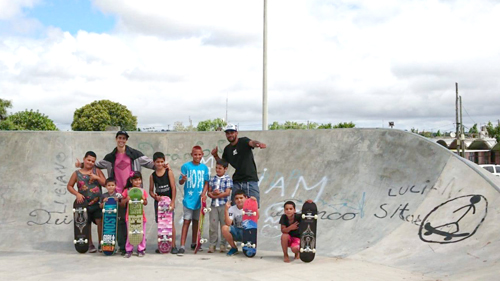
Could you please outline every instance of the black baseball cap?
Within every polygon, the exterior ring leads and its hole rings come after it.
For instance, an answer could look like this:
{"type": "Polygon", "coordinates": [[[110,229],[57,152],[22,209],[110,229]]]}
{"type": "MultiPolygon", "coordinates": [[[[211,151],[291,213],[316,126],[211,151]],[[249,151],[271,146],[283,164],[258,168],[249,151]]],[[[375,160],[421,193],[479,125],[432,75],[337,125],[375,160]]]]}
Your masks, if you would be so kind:
{"type": "Polygon", "coordinates": [[[129,136],[127,132],[125,131],[118,131],[115,137],[116,138],[120,135],[124,135],[127,139],[128,141],[129,136]]]}

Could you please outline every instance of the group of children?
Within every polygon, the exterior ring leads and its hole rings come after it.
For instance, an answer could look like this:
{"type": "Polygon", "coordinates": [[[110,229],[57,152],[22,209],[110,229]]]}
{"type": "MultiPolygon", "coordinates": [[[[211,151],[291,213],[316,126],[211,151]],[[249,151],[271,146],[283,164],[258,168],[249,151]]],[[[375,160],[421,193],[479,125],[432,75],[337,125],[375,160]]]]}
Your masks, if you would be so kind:
{"type": "MultiPolygon", "coordinates": [[[[175,233],[175,226],[172,224],[172,254],[183,255],[185,251],[185,245],[189,226],[193,221],[191,250],[196,247],[196,238],[202,200],[206,200],[207,196],[211,198],[211,210],[209,216],[209,253],[214,253],[218,242],[220,252],[225,252],[228,242],[231,247],[226,255],[231,256],[239,252],[235,242],[242,241],[242,230],[243,204],[248,198],[243,190],[237,190],[234,195],[234,206],[230,199],[233,183],[231,177],[227,175],[228,163],[221,159],[216,162],[216,175],[210,177],[208,167],[201,162],[203,152],[201,146],[194,146],[191,152],[192,160],[182,165],[178,183],[184,185],[183,212],[183,221],[180,248],[176,248],[175,233]],[[219,239],[219,228],[221,232],[221,239],[219,239]]],[[[85,155],[83,168],[73,174],[67,189],[77,197],[77,201],[85,198],[90,202],[95,202],[95,192],[87,193],[89,185],[104,184],[107,192],[101,195],[98,202],[99,212],[89,213],[89,218],[99,226],[98,236],[102,237],[100,210],[110,197],[115,197],[119,201],[117,241],[121,252],[125,258],[129,258],[133,252],[133,247],[128,240],[127,229],[128,214],[126,210],[130,199],[128,192],[130,188],[136,187],[142,189],[142,176],[140,172],[131,171],[126,185],[121,193],[117,192],[116,179],[108,178],[103,183],[103,173],[92,167],[96,157],[94,153],[85,155]],[[74,183],[78,183],[78,193],[72,187],[74,183]]],[[[171,199],[172,221],[174,221],[174,212],[176,197],[176,191],[174,174],[165,164],[165,154],[156,151],[153,156],[155,170],[150,177],[149,195],[154,199],[155,221],[158,222],[157,209],[162,196],[167,196],[171,199]]],[[[280,220],[282,235],[281,243],[283,248],[285,262],[289,261],[287,251],[290,246],[297,259],[299,254],[299,238],[298,227],[301,217],[295,214],[295,205],[291,200],[284,204],[284,214],[280,220]]],[[[146,243],[146,234],[142,241],[137,247],[137,254],[140,258],[145,255],[146,243]]],[[[143,229],[145,234],[147,219],[144,211],[143,216],[143,229]]],[[[148,205],[147,192],[143,190],[144,205],[148,205]]],[[[90,252],[96,252],[90,237],[90,252]]],[[[256,200],[253,196],[250,200],[256,200]]]]}

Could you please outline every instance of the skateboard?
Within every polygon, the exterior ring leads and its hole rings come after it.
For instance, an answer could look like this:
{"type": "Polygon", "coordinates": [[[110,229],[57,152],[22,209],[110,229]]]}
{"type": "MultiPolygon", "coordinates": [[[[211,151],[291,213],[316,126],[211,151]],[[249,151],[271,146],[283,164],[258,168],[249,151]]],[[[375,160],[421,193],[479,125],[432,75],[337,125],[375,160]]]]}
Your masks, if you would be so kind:
{"type": "Polygon", "coordinates": [[[426,232],[423,234],[427,236],[427,235],[436,234],[445,237],[444,240],[445,241],[451,240],[452,238],[457,237],[465,237],[470,235],[470,233],[450,233],[445,231],[439,230],[438,229],[433,227],[428,221],[424,226],[426,232]]]}
{"type": "Polygon", "coordinates": [[[242,241],[243,245],[242,246],[244,255],[248,257],[253,257],[256,255],[257,239],[257,223],[258,219],[257,215],[258,205],[256,201],[252,199],[248,199],[244,202],[243,209],[242,224],[243,230],[242,241]]]}
{"type": "Polygon", "coordinates": [[[204,218],[207,213],[211,211],[211,208],[207,207],[206,201],[202,200],[201,203],[200,213],[200,217],[198,223],[198,230],[197,234],[196,245],[194,253],[196,254],[200,249],[202,245],[209,241],[206,239],[202,238],[203,230],[203,226],[204,218]]]}
{"type": "Polygon", "coordinates": [[[302,219],[299,225],[300,239],[300,259],[304,262],[310,262],[314,259],[316,251],[316,240],[317,218],[317,205],[313,202],[305,202],[302,207],[302,219]]]}
{"type": "Polygon", "coordinates": [[[107,202],[105,202],[102,210],[103,214],[103,221],[102,219],[103,227],[103,236],[100,242],[102,251],[104,255],[114,255],[116,247],[117,225],[117,215],[118,207],[116,199],[113,197],[108,197],[107,202]]]}
{"type": "Polygon", "coordinates": [[[128,238],[131,245],[136,246],[142,242],[144,234],[143,229],[143,190],[139,188],[135,187],[129,190],[128,195],[130,198],[128,209],[128,238]]]}
{"type": "Polygon", "coordinates": [[[171,199],[167,196],[162,196],[158,204],[158,248],[161,253],[170,253],[172,246],[172,212],[170,209],[171,199]]]}
{"type": "Polygon", "coordinates": [[[84,203],[79,203],[75,200],[73,204],[74,228],[74,238],[73,242],[75,246],[76,251],[80,253],[86,253],[89,248],[89,243],[88,239],[90,235],[90,227],[88,219],[87,209],[88,205],[87,201],[82,202],[84,203]]]}

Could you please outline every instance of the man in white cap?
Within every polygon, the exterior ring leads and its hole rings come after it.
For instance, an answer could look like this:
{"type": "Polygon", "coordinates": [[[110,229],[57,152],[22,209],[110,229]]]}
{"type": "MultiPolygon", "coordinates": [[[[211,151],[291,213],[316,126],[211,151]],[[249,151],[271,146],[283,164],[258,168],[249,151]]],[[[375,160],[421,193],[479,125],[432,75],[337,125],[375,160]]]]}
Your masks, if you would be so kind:
{"type": "MultiPolygon", "coordinates": [[[[238,134],[237,127],[232,124],[228,124],[224,130],[229,144],[225,147],[221,158],[230,163],[233,168],[235,168],[235,172],[233,175],[233,188],[231,198],[231,202],[234,202],[234,195],[236,191],[240,189],[244,190],[248,197],[255,197],[260,207],[260,200],[257,170],[252,150],[256,147],[263,149],[266,148],[266,144],[244,137],[238,138],[238,134]]],[[[219,161],[218,150],[216,146],[211,152],[215,159],[219,161]]]]}

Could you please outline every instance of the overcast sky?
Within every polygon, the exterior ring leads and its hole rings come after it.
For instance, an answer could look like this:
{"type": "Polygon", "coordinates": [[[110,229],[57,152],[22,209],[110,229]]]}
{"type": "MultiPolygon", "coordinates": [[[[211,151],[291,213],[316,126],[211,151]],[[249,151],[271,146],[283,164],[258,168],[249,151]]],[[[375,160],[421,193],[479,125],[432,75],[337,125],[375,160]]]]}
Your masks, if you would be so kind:
{"type": "MultiPolygon", "coordinates": [[[[228,99],[228,122],[239,124],[241,130],[261,130],[262,108],[263,0],[140,0],[0,0],[0,98],[13,101],[11,113],[26,109],[38,110],[52,118],[60,130],[69,130],[75,110],[95,100],[106,99],[126,105],[138,118],[139,127],[171,128],[176,120],[188,126],[190,118],[194,125],[203,120],[226,117],[226,99],[228,99]]],[[[455,82],[458,82],[464,105],[464,123],[467,127],[500,119],[500,1],[490,0],[376,0],[268,0],[268,87],[269,123],[287,121],[327,123],[353,122],[359,127],[387,127],[389,121],[394,121],[398,129],[454,131],[455,115],[455,82]]]]}

